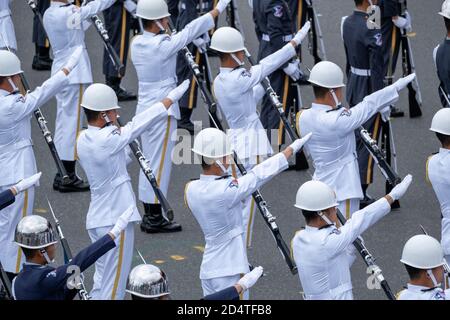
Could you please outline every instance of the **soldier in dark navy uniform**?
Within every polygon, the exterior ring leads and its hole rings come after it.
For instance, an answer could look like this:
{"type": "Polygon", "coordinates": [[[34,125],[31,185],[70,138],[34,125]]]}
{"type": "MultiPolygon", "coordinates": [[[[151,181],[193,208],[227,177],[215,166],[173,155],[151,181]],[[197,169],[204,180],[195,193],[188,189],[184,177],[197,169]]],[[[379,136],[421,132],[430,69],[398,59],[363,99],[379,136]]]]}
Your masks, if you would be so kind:
{"type": "Polygon", "coordinates": [[[131,0],[117,0],[112,6],[103,11],[105,26],[108,32],[112,45],[120,58],[121,61],[125,66],[120,73],[117,71],[106,50],[104,51],[103,66],[103,73],[104,73],[107,85],[114,89],[119,101],[128,101],[137,99],[135,94],[124,89],[120,85],[125,73],[127,63],[130,39],[130,31],[134,20],[133,15],[136,9],[136,3],[131,0]]]}
{"type": "MultiPolygon", "coordinates": [[[[401,42],[401,29],[404,28],[408,29],[411,28],[411,21],[408,13],[406,13],[407,18],[400,16],[401,12],[401,8],[399,0],[380,0],[381,18],[381,29],[383,41],[383,62],[384,70],[383,68],[384,75],[387,79],[395,74],[395,71],[399,54],[401,42]]],[[[391,117],[403,117],[404,113],[402,110],[392,105],[391,110],[391,117]]]]}
{"type": "Polygon", "coordinates": [[[72,276],[72,272],[68,272],[69,266],[78,266],[81,273],[98,260],[103,255],[116,246],[115,240],[126,227],[133,212],[133,207],[131,207],[120,216],[116,224],[111,231],[95,242],[80,252],[67,264],[57,267],[50,266],[56,254],[56,248],[55,244],[58,242],[54,231],[50,224],[45,218],[35,215],[24,217],[19,223],[16,228],[15,241],[22,249],[26,257],[26,263],[24,263],[22,270],[12,282],[12,288],[14,299],[19,300],[72,300],[77,293],[76,289],[68,287],[68,279],[72,276]]]}
{"type": "MultiPolygon", "coordinates": [[[[384,84],[382,44],[383,41],[380,27],[375,25],[377,21],[373,22],[368,21],[369,16],[367,12],[372,3],[376,5],[377,1],[359,0],[354,0],[356,8],[352,14],[343,20],[342,29],[342,33],[347,60],[346,70],[347,76],[347,88],[346,97],[350,107],[357,105],[368,95],[383,88],[384,84]]],[[[360,137],[359,130],[356,130],[358,160],[360,172],[361,182],[364,198],[361,202],[361,207],[364,207],[374,201],[366,193],[367,188],[373,181],[373,167],[374,163],[373,159],[362,142],[360,137]]],[[[378,112],[363,125],[371,134],[374,139],[377,141],[380,135],[381,123],[381,116],[378,112]]]]}
{"type": "MultiPolygon", "coordinates": [[[[187,130],[192,134],[194,133],[194,126],[190,119],[194,108],[196,107],[198,95],[198,86],[193,77],[193,73],[187,63],[183,52],[179,52],[177,59],[177,73],[178,83],[182,83],[185,79],[190,79],[190,88],[179,102],[181,117],[180,121],[177,123],[179,128],[187,130]]],[[[212,0],[179,0],[180,3],[178,17],[176,24],[176,30],[183,30],[187,24],[213,9],[216,1],[212,0]]],[[[203,54],[206,49],[209,42],[209,36],[213,33],[209,33],[195,40],[188,47],[193,55],[196,62],[199,66],[201,71],[207,68],[206,64],[210,62],[206,61],[206,56],[203,54]]],[[[211,84],[212,79],[210,79],[208,72],[205,72],[206,81],[207,85],[211,84]]]]}
{"type": "MultiPolygon", "coordinates": [[[[253,16],[255,24],[255,30],[260,44],[258,56],[259,61],[282,48],[287,43],[292,40],[293,35],[301,28],[306,21],[306,11],[307,5],[304,0],[253,0],[253,16]]],[[[293,107],[296,114],[298,110],[299,97],[295,82],[303,76],[299,67],[299,59],[297,57],[283,65],[280,69],[271,74],[269,77],[272,87],[279,97],[285,111],[293,107]]],[[[266,95],[263,99],[260,117],[261,122],[263,126],[267,131],[269,139],[277,137],[279,146],[283,145],[285,136],[284,131],[284,125],[280,119],[278,111],[273,107],[269,98],[266,95]],[[272,130],[278,130],[278,134],[275,137],[271,134],[272,130]]],[[[307,169],[307,164],[302,151],[296,155],[295,166],[291,167],[297,170],[307,169]]]]}
{"type": "MultiPolygon", "coordinates": [[[[37,17],[38,16],[34,16],[33,25],[33,29],[32,40],[35,45],[35,53],[32,65],[32,69],[37,70],[51,70],[52,62],[53,62],[50,56],[50,44],[45,32],[44,28],[37,17]]],[[[50,6],[50,0],[37,0],[37,8],[41,15],[43,16],[45,12],[50,6]]]]}
{"type": "Polygon", "coordinates": [[[441,12],[438,13],[444,17],[445,24],[447,33],[446,38],[442,43],[435,48],[433,55],[435,63],[437,70],[438,77],[440,82],[439,94],[443,107],[450,107],[450,43],[450,0],[447,0],[443,3],[441,12]]]}

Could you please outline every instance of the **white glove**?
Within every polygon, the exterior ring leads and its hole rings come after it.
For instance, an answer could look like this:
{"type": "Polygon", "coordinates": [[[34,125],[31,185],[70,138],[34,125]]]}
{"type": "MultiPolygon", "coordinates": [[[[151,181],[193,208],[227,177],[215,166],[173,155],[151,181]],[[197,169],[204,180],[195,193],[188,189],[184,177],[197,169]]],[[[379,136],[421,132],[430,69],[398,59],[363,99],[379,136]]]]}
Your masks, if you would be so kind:
{"type": "Polygon", "coordinates": [[[239,285],[243,288],[243,291],[247,290],[253,286],[262,275],[263,273],[263,267],[259,266],[255,268],[250,272],[244,275],[237,283],[239,285]]]}
{"type": "Polygon", "coordinates": [[[83,52],[83,48],[82,46],[78,46],[71,55],[63,68],[67,69],[70,72],[75,68],[80,60],[81,56],[83,52]]]}
{"type": "Polygon", "coordinates": [[[295,155],[308,141],[311,138],[312,134],[311,132],[304,137],[300,139],[295,140],[289,147],[290,147],[294,150],[293,151],[295,155]]]}
{"type": "Polygon", "coordinates": [[[398,17],[395,21],[394,19],[392,20],[395,26],[401,29],[405,29],[408,33],[411,29],[411,16],[410,16],[408,11],[405,12],[405,17],[398,16],[398,17]]]}
{"type": "Polygon", "coordinates": [[[393,84],[392,85],[396,88],[397,92],[399,92],[405,88],[406,88],[409,83],[410,83],[415,79],[416,75],[417,74],[413,73],[409,75],[398,80],[393,84]]]}
{"type": "Polygon", "coordinates": [[[300,45],[303,40],[307,35],[311,27],[310,21],[307,21],[303,26],[297,33],[293,39],[293,41],[295,41],[298,47],[300,45]]]}
{"type": "Polygon", "coordinates": [[[110,233],[116,238],[118,238],[123,230],[126,228],[132,215],[134,211],[134,206],[132,205],[119,217],[116,223],[109,233],[110,233]]]}
{"type": "Polygon", "coordinates": [[[171,91],[169,93],[167,97],[169,99],[174,103],[181,99],[186,91],[188,90],[190,82],[190,80],[186,80],[177,87],[171,91]]]}
{"type": "Polygon", "coordinates": [[[299,66],[299,60],[295,60],[294,62],[290,62],[287,67],[286,67],[282,70],[295,81],[296,81],[300,78],[301,74],[301,72],[299,66]]]}
{"type": "Polygon", "coordinates": [[[199,49],[200,53],[204,53],[206,51],[209,40],[205,39],[205,37],[201,36],[203,37],[196,38],[198,39],[193,40],[193,44],[199,49]]]}
{"type": "Polygon", "coordinates": [[[413,175],[409,174],[403,179],[403,181],[394,187],[388,195],[394,200],[399,200],[405,194],[409,187],[412,181],[412,176],[413,175]]]}
{"type": "Polygon", "coordinates": [[[391,106],[387,106],[380,111],[381,117],[384,123],[385,122],[389,121],[389,120],[391,113],[391,106]]]}
{"type": "Polygon", "coordinates": [[[136,13],[137,5],[134,1],[130,0],[127,0],[124,2],[124,6],[127,11],[134,17],[136,17],[136,13]]]}
{"type": "Polygon", "coordinates": [[[220,13],[222,13],[224,11],[231,1],[232,0],[220,0],[217,5],[216,8],[219,12],[220,13]]]}
{"type": "Polygon", "coordinates": [[[24,191],[34,185],[38,182],[42,174],[40,171],[39,173],[35,174],[30,177],[24,179],[19,182],[15,185],[13,187],[15,190],[17,195],[18,194],[24,191]]]}

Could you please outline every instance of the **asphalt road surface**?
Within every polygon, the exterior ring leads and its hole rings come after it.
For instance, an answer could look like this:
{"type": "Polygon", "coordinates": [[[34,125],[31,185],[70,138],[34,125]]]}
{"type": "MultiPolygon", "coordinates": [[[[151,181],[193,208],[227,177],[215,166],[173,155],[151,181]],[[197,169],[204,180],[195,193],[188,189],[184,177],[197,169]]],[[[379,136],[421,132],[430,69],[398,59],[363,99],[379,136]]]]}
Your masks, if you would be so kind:
{"type": "MultiPolygon", "coordinates": [[[[438,150],[439,146],[434,134],[428,131],[432,116],[440,107],[437,92],[438,81],[432,58],[432,50],[445,36],[443,20],[438,14],[442,0],[421,1],[410,0],[409,10],[413,18],[413,26],[416,36],[411,39],[424,101],[422,117],[417,119],[406,117],[393,120],[398,157],[399,173],[403,176],[411,172],[415,178],[413,184],[401,203],[401,209],[394,211],[364,234],[365,243],[377,260],[392,288],[396,293],[407,281],[406,271],[399,261],[403,245],[409,237],[420,233],[419,224],[425,226],[431,235],[440,238],[440,212],[438,203],[431,187],[425,180],[425,164],[427,157],[438,150]]],[[[179,233],[150,235],[142,233],[136,225],[135,247],[141,251],[147,262],[156,264],[168,274],[173,299],[199,299],[202,295],[199,272],[204,242],[201,230],[189,210],[184,206],[183,193],[185,184],[200,174],[199,165],[174,165],[168,198],[175,211],[176,221],[182,224],[183,231],[179,233]]],[[[32,118],[34,145],[38,167],[43,173],[40,186],[37,190],[34,208],[35,213],[50,218],[46,197],[52,202],[74,253],[91,243],[84,225],[90,199],[89,193],[62,194],[52,190],[52,182],[56,171],[53,161],[39,129],[32,118]]],[[[254,265],[263,265],[266,274],[250,292],[253,299],[301,299],[301,288],[298,277],[290,273],[261,217],[257,212],[252,247],[249,251],[249,260],[254,265]]],[[[293,206],[296,191],[300,185],[308,180],[308,173],[289,171],[281,174],[262,189],[285,239],[289,243],[296,231],[304,225],[303,217],[293,206]]],[[[319,13],[328,59],[345,68],[345,54],[339,30],[341,17],[352,13],[354,1],[332,0],[318,0],[313,1],[319,13]]],[[[14,1],[12,9],[18,43],[18,52],[25,73],[32,87],[36,87],[49,77],[50,73],[30,70],[35,46],[31,43],[32,27],[32,12],[25,1],[14,1]]],[[[368,290],[366,268],[359,256],[351,270],[355,299],[386,299],[381,290],[368,290]]],[[[92,64],[94,81],[103,83],[102,66],[103,53],[101,41],[92,26],[86,33],[86,42],[92,64]]],[[[248,48],[254,54],[258,53],[251,11],[246,0],[239,0],[239,8],[248,48]]],[[[129,63],[123,86],[137,92],[137,78],[133,65],[129,63]]],[[[384,195],[384,181],[376,168],[377,174],[369,192],[372,196],[380,197],[384,195]]],[[[50,129],[54,130],[56,103],[54,99],[42,109],[48,120],[50,129]]],[[[135,102],[123,103],[122,116],[126,120],[131,119],[135,111],[135,102]]],[[[200,103],[192,119],[208,124],[204,107],[200,103]]],[[[128,168],[137,193],[138,164],[134,163],[128,168]]],[[[306,87],[303,91],[304,102],[309,103],[312,98],[312,90],[306,87]]],[[[86,272],[86,284],[89,289],[92,285],[93,267],[86,272]]],[[[398,106],[407,111],[407,99],[403,92],[398,106]]],[[[304,56],[304,66],[312,67],[313,61],[307,52],[304,56]]],[[[134,252],[133,266],[141,263],[139,256],[134,252]]],[[[397,69],[397,78],[402,72],[397,69]]],[[[218,61],[214,58],[213,64],[217,65],[218,61]]],[[[142,204],[138,207],[143,214],[142,204]]],[[[80,168],[79,174],[85,176],[80,168]]]]}

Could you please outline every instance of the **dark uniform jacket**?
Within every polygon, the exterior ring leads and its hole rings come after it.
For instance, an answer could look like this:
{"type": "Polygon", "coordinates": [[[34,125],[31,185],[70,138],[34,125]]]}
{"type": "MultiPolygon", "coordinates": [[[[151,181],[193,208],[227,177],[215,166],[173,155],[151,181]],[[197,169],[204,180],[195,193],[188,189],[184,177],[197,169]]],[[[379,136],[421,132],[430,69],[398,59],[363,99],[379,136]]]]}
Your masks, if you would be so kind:
{"type": "Polygon", "coordinates": [[[0,210],[4,209],[5,208],[15,202],[15,197],[11,190],[8,189],[0,193],[0,210]]]}
{"type": "Polygon", "coordinates": [[[239,300],[240,298],[238,293],[235,287],[233,286],[232,286],[225,289],[204,297],[203,300],[239,300]]]}
{"type": "Polygon", "coordinates": [[[48,265],[41,265],[29,263],[25,263],[22,270],[13,281],[12,288],[15,300],[72,300],[78,292],[74,289],[70,290],[67,286],[67,281],[71,274],[66,272],[70,265],[78,265],[81,273],[94,263],[102,256],[111,249],[115,247],[115,242],[108,234],[81,251],[74,257],[70,263],[56,268],[48,265]]]}
{"type": "MultiPolygon", "coordinates": [[[[444,90],[447,96],[447,100],[450,100],[450,40],[446,39],[443,43],[439,45],[436,54],[436,61],[437,71],[438,77],[440,81],[440,84],[444,90]]],[[[439,95],[441,99],[442,105],[445,107],[450,107],[440,89],[439,91],[439,95]]]]}

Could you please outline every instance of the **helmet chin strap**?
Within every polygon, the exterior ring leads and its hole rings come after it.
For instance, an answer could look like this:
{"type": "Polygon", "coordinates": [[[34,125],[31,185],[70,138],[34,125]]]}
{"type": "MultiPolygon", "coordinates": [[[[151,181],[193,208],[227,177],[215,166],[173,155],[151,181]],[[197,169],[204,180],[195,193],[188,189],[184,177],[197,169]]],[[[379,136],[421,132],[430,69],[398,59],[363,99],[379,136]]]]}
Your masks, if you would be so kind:
{"type": "Polygon", "coordinates": [[[48,265],[49,264],[50,264],[54,262],[54,260],[51,260],[48,255],[47,251],[44,249],[40,249],[40,252],[44,257],[48,265]]]}
{"type": "Polygon", "coordinates": [[[335,108],[337,108],[341,107],[341,103],[338,99],[334,89],[330,89],[329,91],[331,94],[335,103],[335,108]]]}
{"type": "Polygon", "coordinates": [[[438,283],[431,269],[427,269],[426,271],[428,275],[431,279],[433,283],[434,288],[435,287],[439,287],[440,285],[440,283],[438,283]]]}
{"type": "Polygon", "coordinates": [[[14,82],[13,82],[11,77],[8,77],[7,80],[10,85],[11,86],[14,93],[16,92],[20,92],[19,88],[18,88],[14,82]]]}
{"type": "Polygon", "coordinates": [[[159,27],[161,32],[165,32],[166,31],[165,29],[159,20],[156,20],[155,22],[158,27],[159,27]]]}
{"type": "Polygon", "coordinates": [[[224,174],[228,174],[228,170],[225,167],[221,162],[220,160],[215,160],[215,163],[219,166],[223,173],[224,174]]]}
{"type": "Polygon", "coordinates": [[[233,53],[230,54],[232,58],[239,66],[243,66],[244,64],[244,62],[237,58],[237,56],[233,53]]]}

